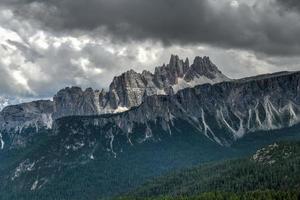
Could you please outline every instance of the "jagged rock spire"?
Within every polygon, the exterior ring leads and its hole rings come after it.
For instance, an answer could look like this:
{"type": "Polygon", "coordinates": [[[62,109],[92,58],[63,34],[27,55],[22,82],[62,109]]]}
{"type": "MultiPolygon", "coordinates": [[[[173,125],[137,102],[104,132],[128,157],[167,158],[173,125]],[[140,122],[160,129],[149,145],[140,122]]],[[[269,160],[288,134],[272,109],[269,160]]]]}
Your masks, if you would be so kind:
{"type": "Polygon", "coordinates": [[[187,73],[185,77],[187,81],[191,81],[192,80],[196,77],[202,76],[207,78],[211,80],[216,79],[220,79],[220,81],[225,81],[230,80],[229,78],[224,75],[210,59],[210,58],[206,56],[202,57],[196,56],[193,63],[190,67],[190,69],[187,73]]]}

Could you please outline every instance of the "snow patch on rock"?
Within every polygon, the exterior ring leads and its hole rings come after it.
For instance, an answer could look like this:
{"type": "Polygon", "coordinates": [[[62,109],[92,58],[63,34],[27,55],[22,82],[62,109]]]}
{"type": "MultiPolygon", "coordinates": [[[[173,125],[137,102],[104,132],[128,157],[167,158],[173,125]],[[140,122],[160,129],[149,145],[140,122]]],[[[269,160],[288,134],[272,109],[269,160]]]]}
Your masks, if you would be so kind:
{"type": "Polygon", "coordinates": [[[1,150],[5,149],[4,148],[5,142],[3,140],[2,134],[0,132],[0,136],[1,150]]]}
{"type": "Polygon", "coordinates": [[[34,182],[31,187],[31,190],[35,190],[37,188],[38,184],[38,180],[34,181],[34,182]]]}
{"type": "Polygon", "coordinates": [[[173,85],[172,88],[174,92],[175,93],[176,93],[181,90],[187,88],[192,88],[199,85],[207,84],[211,84],[212,85],[221,82],[226,81],[227,79],[217,76],[217,77],[213,79],[209,79],[208,77],[204,76],[197,76],[192,80],[188,82],[183,78],[178,78],[177,80],[177,84],[173,85]]]}
{"type": "Polygon", "coordinates": [[[115,109],[113,113],[117,113],[124,112],[129,110],[129,108],[120,106],[116,109],[115,109]]]}

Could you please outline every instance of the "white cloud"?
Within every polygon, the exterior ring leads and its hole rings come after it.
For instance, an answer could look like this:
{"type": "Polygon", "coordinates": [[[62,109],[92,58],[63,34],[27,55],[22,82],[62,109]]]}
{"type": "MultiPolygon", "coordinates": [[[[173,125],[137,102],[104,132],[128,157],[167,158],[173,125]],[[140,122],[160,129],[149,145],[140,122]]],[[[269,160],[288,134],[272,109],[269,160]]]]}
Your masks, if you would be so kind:
{"type": "Polygon", "coordinates": [[[234,8],[238,8],[239,6],[239,2],[237,0],[233,0],[230,2],[230,6],[234,8]]]}
{"type": "Polygon", "coordinates": [[[49,42],[47,37],[45,33],[43,32],[45,31],[38,31],[37,33],[30,37],[29,37],[28,41],[29,43],[32,47],[37,48],[48,49],[49,47],[49,42]]]}
{"type": "Polygon", "coordinates": [[[22,71],[18,70],[14,70],[11,72],[14,79],[14,81],[15,81],[21,85],[27,90],[30,92],[32,92],[28,84],[28,82],[27,78],[23,75],[22,71]]]}
{"type": "Polygon", "coordinates": [[[19,35],[15,32],[11,30],[7,29],[4,28],[0,26],[0,32],[1,44],[4,45],[9,46],[11,48],[16,49],[16,48],[7,42],[10,40],[19,42],[23,42],[23,41],[19,35]]]}

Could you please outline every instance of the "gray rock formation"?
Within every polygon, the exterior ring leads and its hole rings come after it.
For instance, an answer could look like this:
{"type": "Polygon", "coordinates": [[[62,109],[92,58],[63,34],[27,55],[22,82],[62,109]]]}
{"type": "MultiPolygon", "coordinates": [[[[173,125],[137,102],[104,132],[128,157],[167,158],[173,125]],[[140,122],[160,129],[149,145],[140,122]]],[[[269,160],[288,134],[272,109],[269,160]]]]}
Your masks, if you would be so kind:
{"type": "MultiPolygon", "coordinates": [[[[207,84],[181,90],[177,94],[171,95],[154,95],[146,97],[141,105],[128,111],[110,116],[102,116],[91,118],[83,118],[80,123],[90,126],[98,126],[102,129],[105,129],[109,137],[119,134],[127,136],[129,144],[137,132],[132,131],[142,124],[144,126],[143,130],[139,129],[139,133],[144,131],[144,135],[141,141],[151,139],[153,135],[152,125],[155,124],[160,127],[168,134],[172,134],[172,130],[177,128],[178,122],[184,122],[198,130],[199,134],[203,134],[211,140],[223,145],[229,145],[246,134],[251,132],[278,129],[291,126],[300,123],[300,72],[289,73],[285,72],[238,80],[230,82],[224,82],[212,85],[207,84]]],[[[55,129],[59,130],[65,125],[58,120],[55,125],[55,129]]],[[[69,127],[72,132],[78,132],[75,127],[69,127]]]]}
{"type": "MultiPolygon", "coordinates": [[[[138,73],[132,70],[126,72],[114,78],[107,91],[102,90],[100,91],[89,88],[83,91],[80,87],[68,87],[61,90],[53,97],[53,101],[39,101],[7,107],[0,113],[0,133],[5,133],[10,132],[21,134],[25,127],[46,128],[51,128],[52,120],[66,116],[83,115],[96,115],[108,113],[116,113],[126,111],[133,107],[140,105],[145,97],[153,95],[169,95],[177,92],[182,89],[205,83],[210,83],[212,84],[224,81],[229,81],[230,79],[223,75],[211,61],[206,57],[202,58],[196,57],[191,67],[187,58],[186,61],[180,60],[178,56],[172,55],[169,64],[156,68],[153,75],[151,72],[145,71],[138,73]]],[[[10,138],[14,137],[14,133],[10,138]]]]}
{"type": "Polygon", "coordinates": [[[94,89],[88,88],[84,91],[79,87],[70,87],[72,88],[67,87],[67,88],[61,90],[55,95],[53,99],[54,105],[54,109],[53,118],[57,119],[57,118],[65,116],[76,115],[93,115],[98,113],[99,112],[98,108],[100,104],[100,97],[99,99],[100,93],[97,91],[92,90],[94,89]]]}
{"type": "Polygon", "coordinates": [[[221,73],[216,66],[212,63],[208,57],[196,57],[193,64],[190,66],[187,58],[185,62],[173,54],[168,65],[156,68],[154,74],[145,70],[141,73],[138,73],[132,70],[126,72],[114,78],[107,92],[103,91],[94,91],[90,88],[84,91],[79,87],[65,88],[57,93],[54,98],[55,111],[53,115],[55,119],[65,116],[78,115],[94,115],[108,113],[113,113],[125,111],[133,107],[140,105],[144,97],[158,94],[165,95],[173,94],[182,89],[189,87],[193,87],[200,84],[209,83],[213,84],[224,81],[228,81],[231,80],[221,73]]]}
{"type": "Polygon", "coordinates": [[[22,129],[27,126],[33,125],[37,127],[38,129],[38,125],[44,125],[48,127],[49,128],[51,128],[52,122],[53,105],[53,102],[49,100],[42,100],[38,101],[34,101],[29,103],[25,103],[17,105],[12,106],[8,106],[3,109],[0,116],[0,122],[5,121],[6,123],[1,124],[1,129],[4,130],[8,130],[13,129],[18,131],[22,129]]]}
{"type": "Polygon", "coordinates": [[[52,116],[54,109],[53,102],[49,100],[42,100],[38,101],[34,101],[29,103],[25,103],[17,105],[5,107],[1,112],[0,117],[0,140],[1,144],[0,146],[2,150],[7,142],[11,144],[9,145],[15,146],[24,146],[28,137],[35,133],[39,131],[39,129],[44,128],[51,129],[53,121],[52,116]],[[32,128],[35,130],[30,132],[32,133],[26,134],[22,134],[23,130],[25,130],[28,128],[32,128]]]}
{"type": "MultiPolygon", "coordinates": [[[[231,80],[221,73],[208,57],[201,58],[197,56],[190,67],[188,61],[179,60],[178,56],[172,56],[169,64],[156,68],[154,74],[147,71],[140,73],[131,70],[119,76],[114,78],[107,92],[103,90],[99,91],[89,88],[84,91],[77,87],[66,88],[60,91],[54,96],[53,101],[40,101],[6,107],[0,114],[0,139],[2,148],[8,140],[12,143],[25,143],[26,137],[21,137],[23,129],[32,126],[36,130],[42,128],[51,128],[52,121],[65,116],[89,116],[107,113],[122,113],[113,115],[109,117],[95,117],[96,120],[92,117],[86,122],[103,126],[108,125],[113,128],[118,127],[122,134],[129,135],[137,124],[145,124],[145,139],[151,137],[151,123],[159,124],[165,131],[171,134],[172,127],[176,126],[176,120],[183,120],[212,140],[222,145],[228,145],[252,131],[275,129],[291,126],[300,122],[300,72],[284,72],[253,77],[237,80],[231,80]]],[[[113,135],[115,130],[107,130],[113,135]]]]}

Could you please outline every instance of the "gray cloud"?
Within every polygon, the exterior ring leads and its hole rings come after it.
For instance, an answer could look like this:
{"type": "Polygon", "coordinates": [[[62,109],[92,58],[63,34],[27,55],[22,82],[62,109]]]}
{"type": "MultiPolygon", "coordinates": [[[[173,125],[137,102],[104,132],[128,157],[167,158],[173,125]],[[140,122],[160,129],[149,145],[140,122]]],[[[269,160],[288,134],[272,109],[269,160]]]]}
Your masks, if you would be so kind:
{"type": "Polygon", "coordinates": [[[35,60],[41,57],[42,57],[42,55],[38,53],[38,52],[31,48],[19,42],[10,40],[7,40],[8,43],[14,46],[19,50],[21,51],[24,56],[26,60],[24,61],[29,62],[35,62],[35,60]]]}
{"type": "MultiPolygon", "coordinates": [[[[35,0],[15,1],[6,4],[16,8],[15,11],[18,15],[33,20],[37,20],[45,26],[56,31],[65,31],[76,30],[85,31],[89,34],[100,35],[106,34],[119,41],[138,41],[150,39],[162,41],[166,45],[180,44],[181,45],[203,43],[225,48],[236,48],[252,50],[271,55],[299,55],[300,51],[300,42],[298,38],[300,34],[300,15],[282,10],[280,5],[274,0],[257,1],[253,0],[247,1],[243,0],[239,0],[237,6],[231,6],[231,0],[225,0],[221,1],[213,0],[192,0],[188,1],[176,0],[154,0],[150,1],[146,0],[89,0],[85,1],[73,0],[35,0]]],[[[298,5],[295,0],[289,0],[284,4],[298,5]]]]}
{"type": "Polygon", "coordinates": [[[295,10],[296,9],[300,10],[300,1],[296,0],[276,0],[287,8],[295,10]]]}

